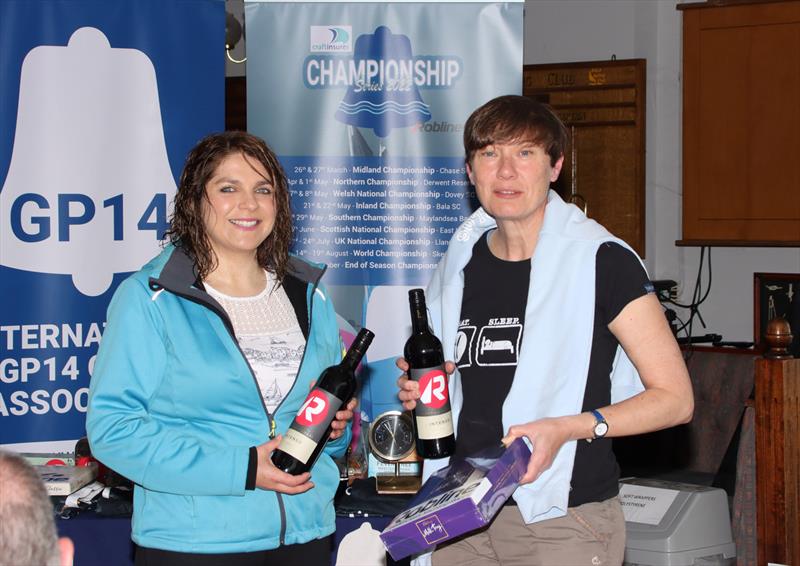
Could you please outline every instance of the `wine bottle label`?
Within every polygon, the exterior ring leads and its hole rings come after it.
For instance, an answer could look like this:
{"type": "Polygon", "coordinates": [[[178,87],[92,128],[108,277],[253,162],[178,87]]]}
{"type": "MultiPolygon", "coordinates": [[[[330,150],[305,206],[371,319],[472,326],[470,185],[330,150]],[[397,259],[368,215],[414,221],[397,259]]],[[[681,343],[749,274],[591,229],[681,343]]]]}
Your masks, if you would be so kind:
{"type": "Polygon", "coordinates": [[[448,436],[453,433],[453,428],[448,386],[448,380],[443,365],[431,368],[413,368],[409,370],[409,377],[419,382],[420,398],[415,409],[418,436],[423,439],[433,439],[448,436]]]}
{"type": "Polygon", "coordinates": [[[417,412],[416,421],[417,433],[420,439],[425,440],[430,440],[448,437],[454,433],[451,411],[434,416],[420,416],[417,412]]]}
{"type": "Polygon", "coordinates": [[[292,424],[279,445],[279,449],[292,456],[304,464],[308,462],[317,445],[320,442],[343,402],[341,399],[320,388],[315,388],[309,394],[297,413],[292,424]]]}

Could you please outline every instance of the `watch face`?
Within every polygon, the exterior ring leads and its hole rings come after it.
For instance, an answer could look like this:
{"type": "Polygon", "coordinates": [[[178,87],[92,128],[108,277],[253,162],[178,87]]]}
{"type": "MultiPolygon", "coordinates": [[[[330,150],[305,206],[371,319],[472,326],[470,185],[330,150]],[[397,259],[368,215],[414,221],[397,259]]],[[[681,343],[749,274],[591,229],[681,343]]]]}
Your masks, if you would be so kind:
{"type": "Polygon", "coordinates": [[[398,411],[390,411],[379,415],[369,427],[369,444],[372,451],[381,461],[392,462],[403,459],[413,451],[415,443],[412,421],[409,413],[405,413],[398,411]]]}
{"type": "Polygon", "coordinates": [[[594,430],[596,438],[597,437],[601,437],[605,436],[608,431],[608,424],[605,422],[601,422],[597,423],[594,430]]]}

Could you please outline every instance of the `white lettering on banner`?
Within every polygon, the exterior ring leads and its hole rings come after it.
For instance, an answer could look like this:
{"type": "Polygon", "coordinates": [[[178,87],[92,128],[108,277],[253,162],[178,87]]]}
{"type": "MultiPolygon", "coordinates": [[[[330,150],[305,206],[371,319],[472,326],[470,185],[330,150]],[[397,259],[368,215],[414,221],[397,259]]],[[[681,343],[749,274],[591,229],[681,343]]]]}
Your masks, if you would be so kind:
{"type": "Polygon", "coordinates": [[[92,374],[96,358],[94,351],[101,340],[105,322],[85,322],[56,324],[50,323],[0,326],[0,346],[7,357],[0,359],[0,383],[5,388],[0,394],[0,417],[9,417],[29,415],[64,414],[71,412],[86,413],[88,401],[88,387],[80,387],[73,391],[64,387],[81,385],[87,383],[92,374]],[[9,386],[26,387],[31,388],[14,390],[9,386]],[[27,355],[13,355],[24,351],[27,355]]]}
{"type": "MultiPolygon", "coordinates": [[[[0,360],[0,382],[7,384],[22,383],[28,383],[34,378],[47,377],[47,381],[53,382],[60,377],[65,377],[72,381],[78,380],[80,373],[78,366],[78,356],[74,355],[69,357],[63,362],[54,357],[50,357],[43,360],[34,357],[8,358],[0,360]]],[[[92,356],[88,361],[87,370],[91,376],[96,356],[92,356]]]]}
{"type": "Polygon", "coordinates": [[[9,351],[17,349],[26,350],[30,349],[88,347],[99,345],[106,322],[81,323],[77,323],[13,325],[0,325],[0,343],[9,351]]]}
{"type": "Polygon", "coordinates": [[[66,389],[58,389],[52,392],[40,389],[31,392],[18,390],[12,392],[6,396],[5,392],[0,392],[0,417],[21,416],[31,413],[38,415],[43,415],[50,412],[64,414],[74,409],[84,414],[87,410],[89,391],[88,387],[83,387],[74,392],[66,389]]]}
{"type": "Polygon", "coordinates": [[[313,88],[331,88],[352,87],[356,92],[381,90],[392,91],[409,91],[414,85],[418,88],[451,88],[462,73],[462,64],[459,58],[447,56],[421,56],[411,59],[402,60],[390,59],[362,59],[356,60],[342,56],[320,55],[307,57],[304,66],[304,79],[307,86],[313,88]]]}

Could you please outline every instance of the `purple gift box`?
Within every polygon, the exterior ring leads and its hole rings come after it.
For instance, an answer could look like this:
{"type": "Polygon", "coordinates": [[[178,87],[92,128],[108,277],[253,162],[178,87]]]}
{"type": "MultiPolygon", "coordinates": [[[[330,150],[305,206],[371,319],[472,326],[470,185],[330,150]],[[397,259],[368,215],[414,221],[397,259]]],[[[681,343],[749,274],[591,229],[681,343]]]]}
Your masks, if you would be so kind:
{"type": "Polygon", "coordinates": [[[393,559],[398,560],[412,554],[424,551],[442,542],[487,525],[518,486],[519,481],[526,471],[531,452],[523,440],[518,438],[505,448],[501,446],[465,459],[451,459],[451,463],[431,476],[424,484],[405,510],[395,517],[379,536],[393,559]]]}

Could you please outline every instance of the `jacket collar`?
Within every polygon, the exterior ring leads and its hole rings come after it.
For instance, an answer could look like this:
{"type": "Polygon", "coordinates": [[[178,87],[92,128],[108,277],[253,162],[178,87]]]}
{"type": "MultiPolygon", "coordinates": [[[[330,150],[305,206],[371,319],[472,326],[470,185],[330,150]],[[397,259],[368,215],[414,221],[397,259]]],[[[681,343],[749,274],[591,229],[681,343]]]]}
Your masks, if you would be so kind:
{"type": "MultiPolygon", "coordinates": [[[[149,286],[154,292],[163,289],[210,307],[220,315],[232,334],[232,326],[225,311],[212,296],[206,292],[202,283],[199,279],[194,259],[182,247],[169,244],[159,257],[162,267],[149,278],[149,286]]],[[[309,285],[316,288],[326,269],[325,265],[308,262],[294,255],[290,255],[284,288],[294,309],[298,322],[305,337],[307,340],[310,331],[309,310],[307,302],[306,291],[309,285]]]]}
{"type": "Polygon", "coordinates": [[[175,292],[185,292],[198,282],[197,272],[194,260],[183,248],[171,244],[167,246],[162,254],[168,254],[162,267],[160,272],[149,278],[151,288],[155,286],[175,292]]]}
{"type": "MultiPolygon", "coordinates": [[[[203,289],[198,277],[195,261],[182,247],[169,244],[165,248],[161,255],[163,259],[161,270],[149,277],[150,287],[156,290],[162,288],[175,292],[186,293],[193,288],[203,289]]],[[[324,265],[309,262],[294,255],[290,255],[287,268],[288,274],[304,283],[317,284],[326,270],[324,265]]]]}

